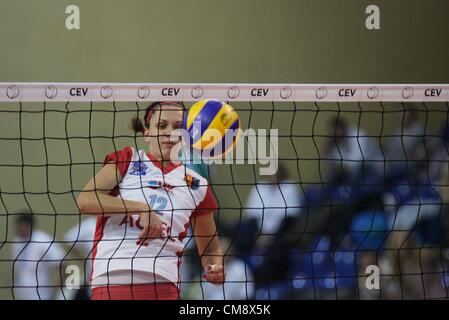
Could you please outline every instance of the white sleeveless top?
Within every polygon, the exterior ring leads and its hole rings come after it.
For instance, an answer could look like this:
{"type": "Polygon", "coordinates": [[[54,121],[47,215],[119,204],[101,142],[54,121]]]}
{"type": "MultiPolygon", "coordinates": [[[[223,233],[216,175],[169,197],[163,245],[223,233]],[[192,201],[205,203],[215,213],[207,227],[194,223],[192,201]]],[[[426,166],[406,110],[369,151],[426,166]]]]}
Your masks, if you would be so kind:
{"type": "Polygon", "coordinates": [[[93,264],[91,276],[91,286],[99,286],[104,285],[104,280],[109,275],[117,274],[117,271],[123,271],[125,275],[134,272],[138,275],[144,272],[149,274],[156,282],[165,279],[176,284],[179,280],[179,267],[183,250],[188,241],[195,240],[186,238],[191,217],[196,215],[211,214],[218,208],[217,203],[207,180],[192,170],[180,165],[171,164],[162,169],[161,163],[143,151],[136,151],[131,146],[106,156],[105,163],[116,162],[122,176],[121,182],[111,194],[127,200],[146,202],[157,212],[165,227],[163,237],[151,240],[147,246],[137,245],[142,228],[140,224],[140,217],[138,213],[130,215],[120,214],[107,214],[101,213],[98,217],[92,254],[93,264]]]}

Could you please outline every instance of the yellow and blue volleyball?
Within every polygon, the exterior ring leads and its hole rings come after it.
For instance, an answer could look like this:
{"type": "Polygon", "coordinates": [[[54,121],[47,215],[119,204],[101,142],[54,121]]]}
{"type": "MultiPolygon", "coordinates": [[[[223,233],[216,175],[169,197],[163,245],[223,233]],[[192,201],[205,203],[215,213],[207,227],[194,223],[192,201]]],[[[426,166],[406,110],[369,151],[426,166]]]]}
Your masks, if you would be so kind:
{"type": "Polygon", "coordinates": [[[195,102],[186,114],[183,121],[183,128],[189,132],[190,144],[193,149],[211,157],[216,158],[225,155],[234,148],[237,143],[240,133],[240,119],[233,107],[226,103],[218,100],[210,99],[195,102]]]}

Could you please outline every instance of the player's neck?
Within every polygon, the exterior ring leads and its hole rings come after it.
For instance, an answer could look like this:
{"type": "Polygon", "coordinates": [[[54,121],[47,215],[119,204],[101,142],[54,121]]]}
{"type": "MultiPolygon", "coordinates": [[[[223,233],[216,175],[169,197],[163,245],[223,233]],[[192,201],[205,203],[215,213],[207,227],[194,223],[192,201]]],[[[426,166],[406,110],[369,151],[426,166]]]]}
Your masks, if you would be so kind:
{"type": "Polygon", "coordinates": [[[171,159],[166,159],[159,154],[154,154],[150,152],[146,153],[152,162],[164,172],[166,171],[168,172],[177,167],[181,164],[180,163],[172,162],[171,159]]]}
{"type": "Polygon", "coordinates": [[[171,163],[171,161],[166,159],[161,155],[160,154],[156,154],[149,152],[148,154],[151,160],[156,161],[162,165],[165,166],[171,163]]]}

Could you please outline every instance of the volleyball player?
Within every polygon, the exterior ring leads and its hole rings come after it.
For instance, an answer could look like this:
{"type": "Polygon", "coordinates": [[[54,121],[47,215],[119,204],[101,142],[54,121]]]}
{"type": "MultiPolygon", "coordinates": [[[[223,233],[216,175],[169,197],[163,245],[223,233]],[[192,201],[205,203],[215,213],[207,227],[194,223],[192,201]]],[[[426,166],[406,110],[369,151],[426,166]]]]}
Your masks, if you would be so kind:
{"type": "Polygon", "coordinates": [[[93,252],[93,264],[91,276],[92,299],[137,299],[141,300],[162,299],[179,299],[179,292],[177,284],[179,280],[178,271],[190,223],[205,272],[204,279],[216,285],[222,285],[226,276],[223,266],[223,253],[217,233],[213,213],[217,208],[217,204],[207,180],[182,164],[170,161],[171,149],[179,142],[170,140],[171,133],[182,126],[184,106],[175,102],[157,102],[150,105],[146,110],[143,123],[138,117],[132,120],[133,131],[143,133],[144,141],[148,144],[149,152],[128,147],[108,155],[102,168],[87,184],[76,200],[81,213],[98,215],[93,252]]]}

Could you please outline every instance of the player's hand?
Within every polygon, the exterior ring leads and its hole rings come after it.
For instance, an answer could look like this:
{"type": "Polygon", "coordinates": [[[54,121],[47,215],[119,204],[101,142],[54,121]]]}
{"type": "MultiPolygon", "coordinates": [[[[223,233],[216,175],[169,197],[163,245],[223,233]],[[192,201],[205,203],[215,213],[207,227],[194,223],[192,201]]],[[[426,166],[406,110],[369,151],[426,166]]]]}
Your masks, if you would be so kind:
{"type": "Polygon", "coordinates": [[[206,273],[203,277],[209,282],[213,284],[218,286],[223,285],[224,281],[225,283],[226,273],[222,265],[210,264],[209,263],[205,269],[206,273]]]}
{"type": "Polygon", "coordinates": [[[139,235],[139,239],[137,242],[138,245],[142,245],[147,246],[150,241],[157,238],[161,237],[163,234],[164,228],[163,224],[161,220],[155,211],[148,211],[140,213],[140,223],[143,228],[139,235]]]}

